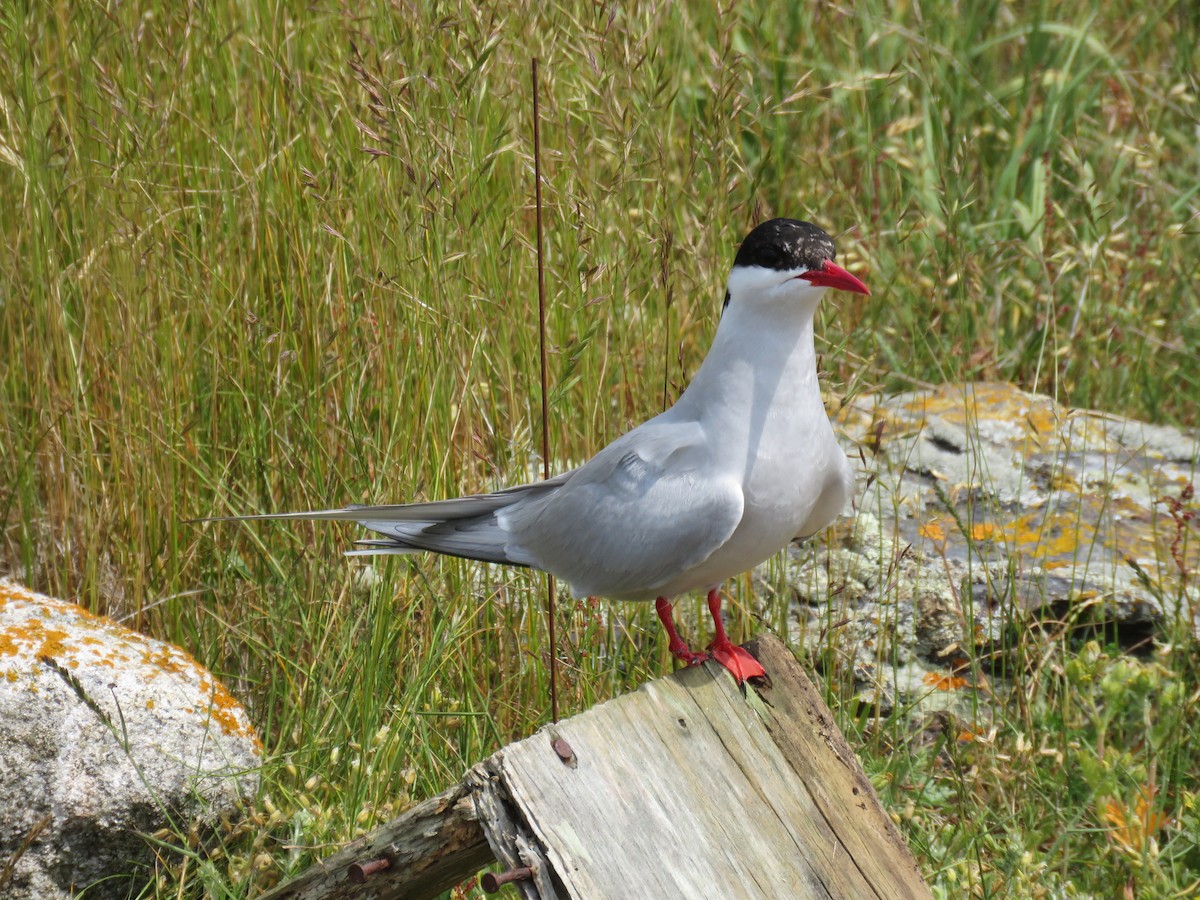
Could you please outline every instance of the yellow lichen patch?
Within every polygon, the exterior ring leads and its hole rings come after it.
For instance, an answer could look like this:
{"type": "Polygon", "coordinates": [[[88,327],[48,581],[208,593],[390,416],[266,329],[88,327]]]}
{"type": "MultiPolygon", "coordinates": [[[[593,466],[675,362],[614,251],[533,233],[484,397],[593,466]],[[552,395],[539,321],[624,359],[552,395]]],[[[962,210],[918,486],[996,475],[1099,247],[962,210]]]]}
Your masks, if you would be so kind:
{"type": "Polygon", "coordinates": [[[856,397],[853,402],[841,405],[836,413],[831,414],[832,419],[841,430],[865,434],[871,432],[875,416],[875,405],[874,398],[868,398],[868,403],[860,403],[861,398],[856,397]]]}
{"type": "Polygon", "coordinates": [[[0,581],[0,609],[11,600],[30,600],[35,599],[36,595],[11,582],[5,581],[0,581]]]}
{"type": "Polygon", "coordinates": [[[141,660],[142,664],[173,674],[180,674],[188,670],[198,668],[196,663],[176,648],[164,647],[147,647],[141,654],[141,660]]]}
{"type": "MultiPolygon", "coordinates": [[[[1020,408],[1028,403],[1028,396],[1014,385],[1003,382],[982,382],[968,387],[966,394],[973,407],[971,411],[976,414],[980,407],[991,410],[1020,408]]],[[[962,388],[953,388],[955,393],[963,394],[962,388]]]]}
{"type": "Polygon", "coordinates": [[[1031,431],[1039,449],[1044,448],[1057,435],[1062,416],[1061,411],[1056,405],[1049,401],[1035,401],[1030,407],[1025,420],[1031,431]]]}
{"type": "MultiPolygon", "coordinates": [[[[997,382],[984,382],[965,386],[947,385],[925,393],[915,394],[898,408],[903,425],[898,426],[890,421],[887,434],[891,436],[909,426],[920,426],[926,418],[934,417],[946,423],[966,427],[974,423],[986,421],[1012,423],[1021,429],[1021,435],[1012,441],[1013,448],[1026,456],[1047,451],[1059,442],[1058,434],[1066,411],[1051,400],[1030,395],[1010,384],[997,382]]],[[[889,410],[874,410],[877,417],[888,416],[889,410]]]]}
{"type": "Polygon", "coordinates": [[[946,418],[962,423],[977,422],[981,419],[999,419],[1017,422],[1022,420],[1029,401],[1025,394],[1011,384],[988,382],[970,386],[965,395],[962,388],[953,389],[953,393],[958,393],[963,409],[961,414],[946,418]]]}
{"type": "Polygon", "coordinates": [[[918,528],[918,534],[923,537],[934,541],[943,542],[946,538],[946,531],[940,522],[935,519],[921,524],[918,528]]]}
{"type": "Polygon", "coordinates": [[[939,691],[953,691],[965,687],[969,684],[968,680],[960,676],[945,674],[934,672],[928,672],[923,677],[923,682],[928,685],[939,691]]]}
{"type": "Polygon", "coordinates": [[[4,612],[6,606],[13,601],[39,608],[39,613],[44,617],[52,617],[65,608],[69,609],[71,617],[91,622],[116,625],[111,619],[93,614],[75,604],[39,594],[11,581],[0,580],[0,615],[4,612]]]}
{"type": "Polygon", "coordinates": [[[966,420],[967,414],[963,396],[961,392],[949,393],[943,388],[908,404],[908,408],[920,413],[922,417],[936,416],[945,421],[961,424],[966,420]]]}
{"type": "MultiPolygon", "coordinates": [[[[37,661],[42,657],[51,657],[59,666],[86,677],[87,672],[103,667],[124,671],[135,661],[147,671],[142,683],[148,685],[159,678],[169,679],[194,696],[203,697],[211,709],[208,715],[227,735],[257,739],[236,699],[187,653],[180,649],[149,638],[105,618],[92,615],[74,604],[36,594],[10,582],[0,580],[0,657],[16,657],[38,674],[43,667],[37,661]]],[[[147,697],[144,708],[166,714],[179,710],[194,715],[194,706],[183,708],[173,704],[159,704],[147,697]]],[[[10,682],[17,679],[13,669],[7,677],[10,682]]],[[[37,690],[36,678],[30,689],[37,690]]],[[[105,683],[113,679],[104,674],[105,683]]]]}
{"type": "Polygon", "coordinates": [[[21,654],[37,658],[48,656],[56,659],[66,654],[71,644],[69,635],[60,629],[44,626],[41,619],[31,619],[24,622],[11,625],[0,630],[0,655],[7,656],[21,654]]]}
{"type": "Polygon", "coordinates": [[[208,694],[211,700],[207,713],[226,733],[252,737],[257,747],[261,748],[261,743],[256,733],[244,723],[237,713],[241,710],[241,706],[225,687],[218,682],[209,679],[201,682],[200,690],[208,694]]]}
{"type": "Polygon", "coordinates": [[[1124,422],[1103,414],[1086,411],[1073,411],[1069,416],[1069,428],[1063,430],[1061,437],[1065,446],[1077,451],[1085,450],[1092,453],[1112,454],[1118,447],[1117,436],[1121,434],[1127,426],[1124,422]]]}
{"type": "Polygon", "coordinates": [[[990,539],[997,532],[997,527],[991,523],[974,523],[970,529],[971,539],[975,541],[982,541],[990,539]]]}
{"type": "Polygon", "coordinates": [[[976,729],[969,727],[963,727],[957,734],[956,739],[958,743],[970,743],[983,740],[986,736],[986,732],[981,729],[976,729]]]}
{"type": "Polygon", "coordinates": [[[1011,549],[1018,550],[1027,561],[1036,562],[1046,568],[1054,568],[1073,564],[1079,554],[1092,544],[1096,538],[1095,530],[1075,512],[1063,512],[1047,514],[1040,510],[1036,510],[1002,526],[1002,532],[1005,540],[1011,549]]]}
{"type": "Polygon", "coordinates": [[[1076,494],[1082,494],[1083,490],[1082,486],[1075,477],[1066,471],[1058,470],[1049,477],[1047,486],[1050,490],[1059,491],[1076,494]]]}

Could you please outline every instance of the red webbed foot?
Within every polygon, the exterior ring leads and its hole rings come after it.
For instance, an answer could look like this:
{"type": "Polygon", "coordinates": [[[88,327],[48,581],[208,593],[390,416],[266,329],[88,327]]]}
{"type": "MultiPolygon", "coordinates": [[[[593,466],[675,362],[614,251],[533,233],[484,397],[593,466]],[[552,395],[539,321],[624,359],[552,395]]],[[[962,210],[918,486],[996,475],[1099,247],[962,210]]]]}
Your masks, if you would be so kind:
{"type": "Polygon", "coordinates": [[[708,605],[714,621],[715,638],[709,646],[709,653],[691,651],[688,646],[677,633],[672,618],[672,606],[666,598],[657,598],[656,611],[669,639],[669,651],[688,666],[698,665],[711,658],[731,672],[739,685],[749,679],[766,677],[766,672],[756,659],[745,650],[732,644],[725,631],[720,614],[720,599],[718,591],[714,589],[708,594],[708,605]]]}
{"type": "Polygon", "coordinates": [[[750,653],[731,642],[726,633],[721,615],[721,602],[719,590],[715,588],[709,591],[707,598],[708,606],[713,620],[715,637],[709,648],[712,658],[732,673],[740,686],[749,678],[764,678],[766,673],[763,667],[750,653]]]}
{"type": "Polygon", "coordinates": [[[761,665],[750,653],[739,646],[733,644],[726,638],[724,642],[714,642],[709,648],[713,659],[733,674],[736,680],[740,684],[751,678],[760,678],[766,675],[765,669],[761,665]]]}

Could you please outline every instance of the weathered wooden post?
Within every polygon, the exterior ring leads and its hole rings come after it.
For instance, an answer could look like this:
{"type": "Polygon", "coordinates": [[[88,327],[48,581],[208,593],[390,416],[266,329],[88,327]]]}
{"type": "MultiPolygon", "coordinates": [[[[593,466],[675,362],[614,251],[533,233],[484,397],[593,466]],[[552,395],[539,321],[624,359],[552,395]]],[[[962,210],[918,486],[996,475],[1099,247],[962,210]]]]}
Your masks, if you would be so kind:
{"type": "Polygon", "coordinates": [[[497,858],[506,869],[484,881],[485,887],[508,882],[526,898],[634,898],[690,896],[721,898],[927,898],[931,896],[909,851],[883,809],[829,711],[789,650],[773,636],[746,645],[768,671],[774,685],[741,693],[727,672],[714,665],[682,670],[509,745],[473,768],[461,785],[418,806],[268,894],[273,898],[419,898],[435,896],[497,858]]]}

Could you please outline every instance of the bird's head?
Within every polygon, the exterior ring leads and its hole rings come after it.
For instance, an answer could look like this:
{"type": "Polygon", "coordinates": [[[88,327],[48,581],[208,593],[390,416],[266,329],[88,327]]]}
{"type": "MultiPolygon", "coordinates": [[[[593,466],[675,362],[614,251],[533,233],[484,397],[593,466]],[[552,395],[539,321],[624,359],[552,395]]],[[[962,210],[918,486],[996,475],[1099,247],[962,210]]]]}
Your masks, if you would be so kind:
{"type": "Polygon", "coordinates": [[[869,295],[869,290],[860,280],[833,263],[836,253],[834,242],[826,232],[811,223],[793,219],[777,218],[760,224],[747,235],[737,253],[728,283],[725,304],[784,305],[815,309],[816,301],[830,288],[869,295]]]}

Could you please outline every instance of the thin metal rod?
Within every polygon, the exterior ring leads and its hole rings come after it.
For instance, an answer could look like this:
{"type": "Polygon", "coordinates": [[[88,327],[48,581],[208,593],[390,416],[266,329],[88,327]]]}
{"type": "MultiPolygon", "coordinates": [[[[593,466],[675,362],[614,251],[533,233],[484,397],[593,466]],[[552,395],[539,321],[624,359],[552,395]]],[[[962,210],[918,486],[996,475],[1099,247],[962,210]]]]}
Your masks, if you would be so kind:
{"type": "MultiPolygon", "coordinates": [[[[548,419],[548,371],[543,240],[542,187],[540,145],[538,75],[538,60],[535,56],[531,61],[533,109],[533,140],[535,175],[535,198],[540,353],[541,409],[541,430],[544,479],[550,479],[550,461],[548,419]]],[[[557,670],[558,666],[556,635],[556,616],[555,579],[553,575],[547,575],[547,612],[550,652],[550,695],[552,722],[558,722],[557,670]]]]}

